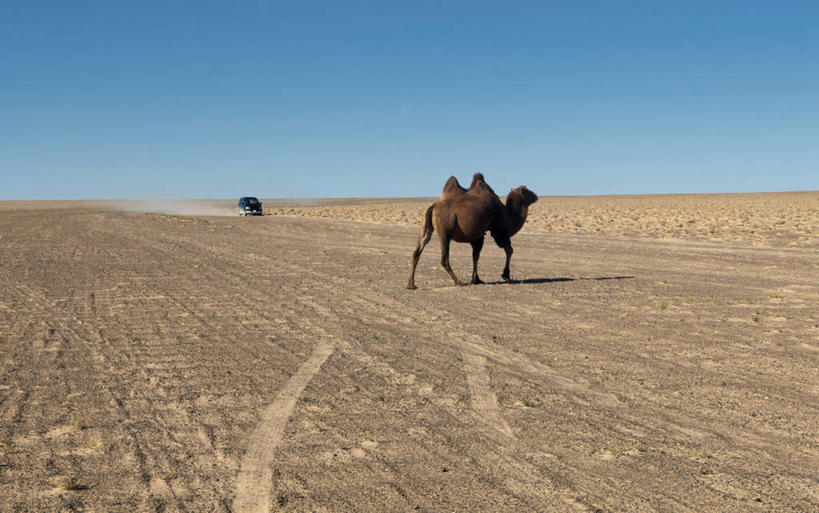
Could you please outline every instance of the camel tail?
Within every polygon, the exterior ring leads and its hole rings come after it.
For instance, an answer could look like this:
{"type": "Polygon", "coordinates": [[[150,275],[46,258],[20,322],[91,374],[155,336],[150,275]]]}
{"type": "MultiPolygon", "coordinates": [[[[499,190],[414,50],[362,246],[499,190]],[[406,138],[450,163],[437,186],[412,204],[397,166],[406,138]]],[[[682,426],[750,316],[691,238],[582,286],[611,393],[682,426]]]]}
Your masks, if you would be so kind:
{"type": "Polygon", "coordinates": [[[435,204],[432,204],[426,211],[420,234],[419,240],[427,238],[434,232],[434,227],[432,221],[432,216],[435,204]]]}
{"type": "Polygon", "coordinates": [[[414,281],[416,267],[422,252],[424,248],[429,241],[434,230],[434,225],[432,221],[432,217],[435,204],[432,204],[426,211],[419,238],[417,247],[413,253],[412,260],[412,268],[407,289],[416,289],[414,281]]]}

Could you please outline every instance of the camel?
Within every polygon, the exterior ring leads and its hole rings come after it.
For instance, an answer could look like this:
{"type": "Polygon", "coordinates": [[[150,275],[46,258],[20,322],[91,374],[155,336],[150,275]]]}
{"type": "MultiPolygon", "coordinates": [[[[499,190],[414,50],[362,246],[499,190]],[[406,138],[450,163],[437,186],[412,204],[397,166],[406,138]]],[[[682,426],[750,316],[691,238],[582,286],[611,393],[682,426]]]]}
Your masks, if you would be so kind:
{"type": "Polygon", "coordinates": [[[489,231],[498,246],[504,249],[506,256],[506,261],[502,276],[504,280],[510,281],[510,261],[513,251],[510,238],[522,228],[528,214],[528,206],[538,200],[537,195],[523,186],[510,189],[505,206],[484,179],[482,173],[476,173],[468,190],[461,187],[456,178],[452,175],[446,182],[440,198],[426,210],[417,246],[412,256],[412,268],[407,289],[416,289],[414,281],[415,271],[422,252],[429,241],[434,231],[437,231],[441,245],[441,264],[457,285],[467,285],[460,281],[451,268],[449,260],[449,251],[450,241],[469,242],[472,246],[473,268],[471,284],[480,284],[484,282],[478,276],[477,265],[486,232],[489,231]]]}

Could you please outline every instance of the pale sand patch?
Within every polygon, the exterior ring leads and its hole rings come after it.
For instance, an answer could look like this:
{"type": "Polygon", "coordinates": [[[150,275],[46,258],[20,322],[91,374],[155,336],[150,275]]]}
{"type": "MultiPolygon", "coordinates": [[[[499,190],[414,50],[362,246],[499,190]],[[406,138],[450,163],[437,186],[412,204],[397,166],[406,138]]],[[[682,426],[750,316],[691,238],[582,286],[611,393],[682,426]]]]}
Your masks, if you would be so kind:
{"type": "MultiPolygon", "coordinates": [[[[663,239],[674,239],[731,242],[761,246],[789,246],[806,247],[819,245],[819,191],[782,193],[615,196],[542,197],[531,208],[523,233],[567,233],[663,239]]],[[[279,207],[272,204],[265,212],[270,215],[327,218],[402,225],[420,225],[424,212],[435,198],[316,200],[318,204],[310,206],[291,205],[279,207]]]]}

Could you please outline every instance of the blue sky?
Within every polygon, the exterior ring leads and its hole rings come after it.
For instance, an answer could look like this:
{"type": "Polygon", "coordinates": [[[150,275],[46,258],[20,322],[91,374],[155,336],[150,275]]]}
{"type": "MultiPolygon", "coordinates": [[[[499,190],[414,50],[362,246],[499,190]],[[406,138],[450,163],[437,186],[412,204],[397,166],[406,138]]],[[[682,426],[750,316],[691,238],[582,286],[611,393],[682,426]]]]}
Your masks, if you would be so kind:
{"type": "Polygon", "coordinates": [[[207,197],[324,197],[437,195],[449,174],[467,183],[474,171],[482,171],[498,193],[524,183],[541,195],[756,191],[819,189],[819,2],[719,1],[402,2],[22,1],[1,0],[0,5],[0,199],[207,197]]]}

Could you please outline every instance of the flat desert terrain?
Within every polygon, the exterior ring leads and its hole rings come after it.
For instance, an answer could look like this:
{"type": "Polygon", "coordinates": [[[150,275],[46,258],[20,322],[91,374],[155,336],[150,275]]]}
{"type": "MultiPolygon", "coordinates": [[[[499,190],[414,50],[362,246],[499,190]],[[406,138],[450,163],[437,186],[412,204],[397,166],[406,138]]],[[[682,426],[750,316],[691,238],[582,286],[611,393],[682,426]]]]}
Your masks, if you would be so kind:
{"type": "MultiPolygon", "coordinates": [[[[540,197],[522,231],[513,238],[512,283],[501,282],[504,253],[488,239],[479,266],[485,285],[454,287],[440,264],[436,237],[422,254],[414,291],[405,290],[421,217],[430,199],[265,201],[266,217],[230,217],[233,202],[171,202],[171,207],[130,202],[0,202],[0,512],[266,512],[270,511],[585,512],[813,512],[819,503],[819,192],[772,194],[565,198],[540,197]]],[[[452,244],[453,269],[464,279],[472,271],[469,245],[452,244]]]]}

